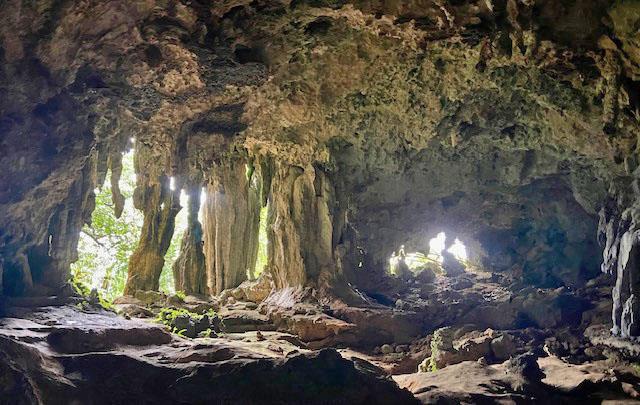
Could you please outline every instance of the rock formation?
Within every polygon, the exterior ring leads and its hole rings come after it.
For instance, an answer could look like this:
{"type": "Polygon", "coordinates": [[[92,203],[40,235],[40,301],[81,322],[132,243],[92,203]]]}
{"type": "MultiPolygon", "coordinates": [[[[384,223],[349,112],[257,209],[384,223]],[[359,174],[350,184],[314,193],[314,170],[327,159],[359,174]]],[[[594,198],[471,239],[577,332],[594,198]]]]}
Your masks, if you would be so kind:
{"type": "MultiPolygon", "coordinates": [[[[566,328],[567,344],[547,344],[559,357],[596,359],[605,352],[583,334],[591,323],[611,327],[613,341],[633,342],[640,337],[640,177],[638,156],[640,55],[640,6],[633,1],[472,0],[376,1],[359,0],[103,1],[7,0],[0,4],[0,176],[0,300],[12,305],[57,300],[73,294],[68,284],[82,226],[91,221],[97,187],[110,181],[115,215],[120,216],[126,203],[119,188],[123,151],[135,149],[136,189],[132,203],[144,214],[144,225],[129,265],[125,294],[132,313],[149,315],[167,301],[156,290],[179,210],[187,209],[188,225],[173,272],[177,289],[233,312],[228,318],[297,333],[307,345],[385,346],[385,356],[406,353],[389,351],[444,327],[471,325],[478,329],[540,329],[526,344],[542,346],[550,330],[566,328]],[[469,249],[468,275],[448,252],[444,275],[434,273],[421,279],[405,271],[402,280],[388,275],[389,258],[401,245],[409,252],[429,252],[429,240],[440,232],[461,240],[469,249]],[[268,206],[266,274],[254,283],[259,241],[260,210],[268,206]],[[181,191],[189,195],[187,207],[180,207],[181,191]],[[611,310],[611,324],[599,318],[611,310]]],[[[501,371],[480,366],[471,368],[475,376],[487,377],[501,371]]],[[[296,361],[292,359],[271,369],[284,370],[296,361]]],[[[69,366],[85,370],[77,359],[68,359],[69,366]]],[[[8,374],[18,375],[16,367],[3,367],[8,374]]]]}
{"type": "Polygon", "coordinates": [[[258,230],[261,205],[260,175],[251,170],[240,160],[218,164],[213,170],[212,177],[207,187],[204,209],[204,249],[209,291],[219,295],[223,290],[238,287],[255,268],[258,245],[258,230]]]}
{"type": "Polygon", "coordinates": [[[202,226],[198,218],[201,201],[201,188],[197,185],[188,189],[189,191],[187,228],[182,240],[180,250],[180,255],[173,266],[173,273],[176,286],[176,290],[191,294],[205,295],[208,292],[206,282],[207,278],[206,273],[205,257],[203,251],[204,240],[202,226]]]}

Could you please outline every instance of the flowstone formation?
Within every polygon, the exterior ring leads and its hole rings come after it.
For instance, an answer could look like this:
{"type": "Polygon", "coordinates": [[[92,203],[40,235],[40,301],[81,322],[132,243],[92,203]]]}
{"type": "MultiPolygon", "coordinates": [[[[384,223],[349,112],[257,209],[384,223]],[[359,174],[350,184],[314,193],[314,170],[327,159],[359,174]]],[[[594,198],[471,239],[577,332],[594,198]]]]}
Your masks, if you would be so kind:
{"type": "MultiPolygon", "coordinates": [[[[110,181],[115,215],[120,217],[126,202],[119,188],[123,151],[134,150],[136,181],[133,205],[145,215],[138,243],[129,263],[125,294],[114,303],[127,317],[153,317],[166,305],[198,314],[217,310],[225,333],[270,332],[305,351],[331,347],[360,351],[353,361],[392,373],[412,373],[426,360],[425,370],[453,367],[471,372],[479,386],[506,370],[509,399],[532,401],[565,401],[569,391],[581,399],[634,397],[638,392],[631,363],[640,351],[640,218],[638,151],[639,6],[635,1],[469,0],[381,1],[358,0],[97,1],[9,0],[0,4],[0,174],[0,300],[10,311],[38,304],[74,304],[88,310],[69,285],[70,264],[76,261],[80,229],[91,221],[97,187],[110,181]],[[389,274],[389,259],[397,249],[428,254],[430,239],[442,232],[465,243],[470,259],[454,271],[405,272],[400,279],[389,274]],[[590,387],[547,394],[539,367],[545,372],[599,362],[590,387]],[[167,297],[157,290],[179,211],[187,210],[187,227],[172,274],[179,294],[167,297]],[[256,273],[261,226],[267,231],[266,266],[260,277],[256,273]],[[446,351],[439,346],[443,331],[447,331],[446,351]],[[189,195],[186,207],[180,205],[181,191],[189,195]],[[619,370],[602,378],[613,362],[619,370]]],[[[55,389],[74,399],[74,370],[94,370],[91,360],[55,355],[31,335],[26,350],[18,332],[3,332],[3,367],[20,391],[34,369],[12,363],[12,350],[66,367],[59,377],[63,387],[26,387],[31,399],[55,389]]],[[[473,401],[479,398],[442,388],[456,373],[452,370],[432,379],[439,388],[433,395],[422,395],[431,377],[416,375],[401,382],[425,402],[448,396],[473,401]]],[[[317,361],[343,368],[332,354],[316,359],[267,360],[273,377],[317,361]]],[[[185,384],[202,383],[219,368],[196,368],[185,384]]],[[[162,377],[180,379],[188,375],[179,366],[162,377]]],[[[157,371],[163,360],[155,353],[148,369],[157,371]]],[[[95,379],[77,384],[77,390],[92,389],[95,379]]],[[[118,353],[125,341],[108,348],[123,362],[118,353]]],[[[38,335],[41,326],[31,324],[27,329],[38,335]]],[[[12,320],[0,329],[18,330],[12,320]]],[[[263,343],[263,334],[249,337],[263,343]]]]}

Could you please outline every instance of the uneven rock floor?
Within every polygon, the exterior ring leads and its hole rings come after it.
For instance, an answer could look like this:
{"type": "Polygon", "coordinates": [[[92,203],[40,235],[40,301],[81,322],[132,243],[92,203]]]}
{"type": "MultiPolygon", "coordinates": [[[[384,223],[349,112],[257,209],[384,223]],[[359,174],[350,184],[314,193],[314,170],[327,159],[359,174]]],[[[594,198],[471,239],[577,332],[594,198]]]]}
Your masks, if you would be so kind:
{"type": "Polygon", "coordinates": [[[410,393],[401,389],[390,379],[377,371],[375,367],[345,360],[335,350],[309,351],[300,349],[290,343],[291,337],[281,333],[265,332],[259,341],[254,331],[243,335],[231,334],[223,339],[184,339],[170,334],[161,326],[138,320],[126,320],[106,311],[85,312],[71,306],[42,307],[31,312],[24,309],[7,311],[7,317],[0,320],[0,398],[8,398],[12,404],[131,404],[187,404],[210,403],[232,404],[273,403],[347,404],[382,403],[418,403],[410,393]]]}
{"type": "Polygon", "coordinates": [[[283,290],[258,303],[246,300],[252,287],[210,301],[196,297],[168,297],[158,293],[117,299],[120,315],[94,307],[79,299],[65,303],[60,299],[12,300],[0,321],[0,398],[19,398],[11,403],[80,404],[163,403],[339,403],[593,403],[640,400],[640,384],[637,367],[640,343],[613,338],[608,331],[609,307],[597,304],[609,288],[605,280],[596,280],[582,291],[525,289],[516,292],[488,275],[467,274],[456,278],[438,277],[427,284],[409,280],[397,290],[389,289],[386,305],[374,302],[356,307],[337,301],[322,303],[309,299],[308,290],[283,290]],[[201,314],[214,310],[222,325],[217,337],[182,338],[153,320],[160,308],[169,306],[201,314]],[[437,371],[416,373],[418,367],[437,371]]]}

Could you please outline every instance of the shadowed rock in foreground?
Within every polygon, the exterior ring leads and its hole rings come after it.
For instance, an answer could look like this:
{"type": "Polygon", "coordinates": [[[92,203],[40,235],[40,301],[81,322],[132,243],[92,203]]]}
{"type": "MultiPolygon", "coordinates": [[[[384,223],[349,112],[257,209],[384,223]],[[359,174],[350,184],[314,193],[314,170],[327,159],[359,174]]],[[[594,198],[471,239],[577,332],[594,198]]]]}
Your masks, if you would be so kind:
{"type": "Polygon", "coordinates": [[[199,339],[191,341],[173,337],[161,327],[140,321],[125,320],[107,312],[85,313],[73,307],[45,307],[30,314],[15,312],[0,322],[0,398],[14,404],[120,404],[129,403],[152,404],[182,404],[215,403],[242,404],[263,403],[284,404],[289,403],[324,404],[328,403],[365,404],[379,403],[412,404],[417,402],[409,392],[401,389],[391,380],[375,372],[374,366],[344,360],[334,349],[315,352],[279,349],[267,340],[264,345],[224,339],[199,339]]]}

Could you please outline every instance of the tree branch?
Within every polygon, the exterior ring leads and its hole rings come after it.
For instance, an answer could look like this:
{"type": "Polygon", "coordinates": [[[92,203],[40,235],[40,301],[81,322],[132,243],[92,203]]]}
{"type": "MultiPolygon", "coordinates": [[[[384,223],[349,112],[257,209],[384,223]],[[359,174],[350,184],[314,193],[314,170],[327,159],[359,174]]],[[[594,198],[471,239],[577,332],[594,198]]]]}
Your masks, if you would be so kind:
{"type": "Polygon", "coordinates": [[[107,246],[102,242],[99,240],[100,239],[90,232],[85,230],[86,229],[82,229],[81,232],[82,233],[89,237],[97,244],[102,247],[106,249],[108,249],[108,246],[107,246]]]}

